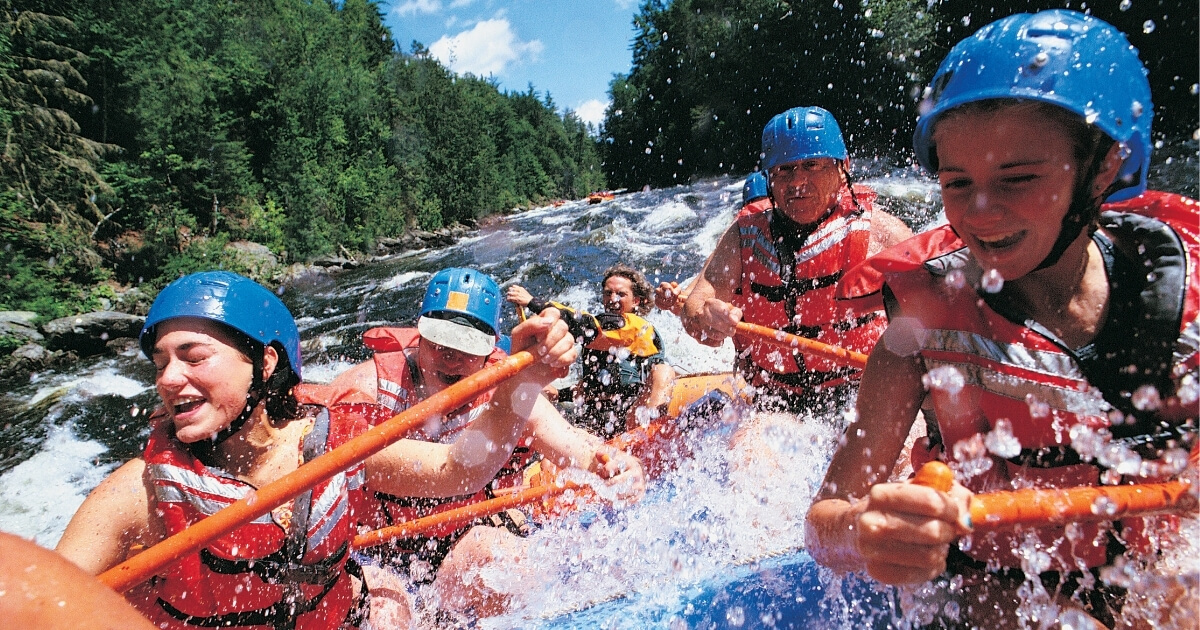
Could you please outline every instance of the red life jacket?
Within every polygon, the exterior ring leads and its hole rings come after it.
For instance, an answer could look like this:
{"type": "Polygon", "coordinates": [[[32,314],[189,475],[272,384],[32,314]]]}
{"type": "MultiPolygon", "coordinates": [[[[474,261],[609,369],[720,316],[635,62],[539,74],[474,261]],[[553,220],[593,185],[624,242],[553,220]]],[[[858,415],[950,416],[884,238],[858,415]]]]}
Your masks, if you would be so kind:
{"type": "MultiPolygon", "coordinates": [[[[1110,432],[1119,444],[1157,443],[1176,438],[1185,418],[1196,418],[1195,404],[1182,402],[1175,396],[1185,376],[1196,377],[1200,344],[1200,254],[1196,202],[1174,195],[1150,192],[1130,202],[1103,208],[1139,209],[1139,215],[1105,212],[1098,247],[1123,254],[1132,264],[1132,275],[1146,278],[1136,300],[1131,321],[1116,321],[1125,308],[1112,301],[1106,326],[1117,325],[1128,345],[1118,363],[1137,366],[1137,370],[1106,369],[1089,379],[1078,355],[1038,324],[1023,321],[1003,303],[948,278],[952,270],[963,268],[966,253],[946,226],[924,233],[873,258],[869,275],[880,274],[897,300],[892,326],[906,318],[926,371],[951,366],[964,380],[962,389],[932,388],[929,395],[942,447],[925,454],[914,448],[914,465],[937,455],[963,466],[982,471],[961,482],[975,492],[1023,487],[1061,487],[1099,484],[1102,469],[1091,452],[1095,439],[1073,445],[1072,428],[1083,426],[1110,432]],[[977,448],[968,463],[957,460],[970,450],[955,451],[956,444],[968,444],[993,431],[1001,419],[1009,422],[1022,452],[1008,460],[977,448]],[[1153,384],[1166,402],[1157,410],[1140,410],[1128,400],[1140,384],[1153,384]]],[[[1107,564],[1107,525],[1073,525],[1070,539],[1062,526],[1032,529],[1052,555],[1052,568],[1064,571],[1107,564]]],[[[966,552],[978,560],[1020,567],[1019,548],[1027,531],[994,533],[973,541],[966,552]]],[[[1127,546],[1141,543],[1144,519],[1123,522],[1122,536],[1127,546]]],[[[861,277],[847,278],[861,288],[871,283],[861,277]]]]}
{"type": "MultiPolygon", "coordinates": [[[[736,223],[739,232],[742,268],[741,285],[735,292],[733,304],[743,310],[743,321],[771,327],[828,344],[868,353],[887,326],[879,296],[858,300],[835,300],[834,293],[842,272],[866,259],[871,231],[871,215],[876,194],[868,187],[856,186],[853,197],[843,188],[837,208],[794,250],[777,247],[778,236],[771,231],[775,213],[766,211],[738,216],[736,223]],[[861,208],[853,202],[856,196],[861,208]]],[[[734,335],[738,370],[749,384],[803,394],[846,383],[859,377],[861,371],[795,351],[789,352],[751,337],[734,335]]]]}
{"type": "MultiPolygon", "coordinates": [[[[361,464],[326,480],[292,501],[179,560],[129,598],[159,628],[231,627],[254,628],[336,629],[342,627],[356,603],[347,563],[354,527],[355,506],[360,505],[364,470],[361,464]]],[[[158,422],[143,453],[154,494],[153,505],[171,536],[253,492],[253,486],[206,466],[192,455],[170,433],[169,424],[158,422]]],[[[306,462],[366,431],[371,405],[342,405],[330,410],[321,407],[311,431],[305,437],[301,448],[306,462]]]]}
{"type": "MultiPolygon", "coordinates": [[[[406,350],[416,348],[420,338],[416,328],[379,327],[366,331],[363,336],[364,344],[375,351],[373,360],[376,368],[378,403],[394,413],[398,413],[418,403],[416,384],[420,374],[416,361],[406,350]]],[[[533,459],[533,452],[520,444],[514,451],[512,459],[499,471],[494,481],[477,493],[441,498],[402,497],[379,492],[375,493],[378,508],[370,520],[371,527],[379,528],[449,510],[493,497],[495,489],[515,487],[523,483],[523,471],[533,459]]],[[[493,394],[490,389],[462,407],[446,415],[446,419],[436,426],[427,426],[412,435],[412,439],[443,443],[449,442],[482,413],[493,394]]],[[[505,352],[497,348],[487,359],[486,365],[491,365],[507,357],[505,352]]],[[[465,531],[465,527],[457,530],[433,533],[433,537],[449,536],[465,531]]],[[[397,541],[397,548],[403,551],[415,551],[405,548],[406,541],[397,541]]]]}

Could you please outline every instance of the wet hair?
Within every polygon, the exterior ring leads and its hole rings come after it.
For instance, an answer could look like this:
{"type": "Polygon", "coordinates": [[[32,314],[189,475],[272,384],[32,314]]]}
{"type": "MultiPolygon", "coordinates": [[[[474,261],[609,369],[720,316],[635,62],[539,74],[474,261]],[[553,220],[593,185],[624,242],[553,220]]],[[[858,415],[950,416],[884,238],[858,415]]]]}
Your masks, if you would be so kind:
{"type": "Polygon", "coordinates": [[[601,284],[603,286],[610,277],[617,276],[627,279],[631,282],[633,295],[639,301],[635,311],[638,315],[645,315],[649,313],[653,302],[652,298],[653,290],[641,272],[623,263],[617,263],[605,271],[601,284]]]}

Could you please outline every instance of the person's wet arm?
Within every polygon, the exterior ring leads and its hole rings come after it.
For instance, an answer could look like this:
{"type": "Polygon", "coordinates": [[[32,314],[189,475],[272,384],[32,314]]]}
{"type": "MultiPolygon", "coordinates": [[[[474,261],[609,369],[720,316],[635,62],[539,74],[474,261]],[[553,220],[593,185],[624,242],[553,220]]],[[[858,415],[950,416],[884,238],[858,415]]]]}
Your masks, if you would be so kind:
{"type": "Polygon", "coordinates": [[[896,584],[926,581],[943,572],[948,545],[964,531],[958,523],[960,511],[966,507],[967,492],[958,485],[950,495],[910,483],[883,483],[891,472],[918,411],[924,393],[921,366],[915,357],[902,357],[888,350],[888,332],[872,352],[863,377],[858,400],[858,420],[851,424],[833,458],[815,502],[807,515],[806,540],[809,553],[820,563],[840,571],[864,570],[880,582],[896,584]]]}
{"type": "Polygon", "coordinates": [[[741,310],[731,304],[735,289],[740,285],[742,269],[738,227],[735,222],[723,235],[693,285],[680,317],[686,331],[702,344],[714,347],[718,346],[733,333],[742,316],[741,310]]]}

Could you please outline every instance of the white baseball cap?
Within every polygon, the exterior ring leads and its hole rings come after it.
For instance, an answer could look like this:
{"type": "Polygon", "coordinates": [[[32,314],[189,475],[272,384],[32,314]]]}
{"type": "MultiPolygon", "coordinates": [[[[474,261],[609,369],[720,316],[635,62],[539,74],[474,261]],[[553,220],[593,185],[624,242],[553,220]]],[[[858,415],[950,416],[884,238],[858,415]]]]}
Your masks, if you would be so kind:
{"type": "Polygon", "coordinates": [[[421,337],[440,346],[447,347],[474,356],[488,356],[493,352],[497,338],[494,334],[479,329],[466,317],[456,316],[445,319],[422,315],[417,322],[417,328],[421,337]]]}

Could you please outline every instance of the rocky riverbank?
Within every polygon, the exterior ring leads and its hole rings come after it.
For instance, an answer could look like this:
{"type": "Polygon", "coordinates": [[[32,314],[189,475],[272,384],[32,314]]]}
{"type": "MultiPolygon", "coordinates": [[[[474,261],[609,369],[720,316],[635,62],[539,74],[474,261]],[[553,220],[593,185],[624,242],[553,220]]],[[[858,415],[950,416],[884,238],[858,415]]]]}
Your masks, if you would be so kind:
{"type": "MultiPolygon", "coordinates": [[[[137,338],[145,320],[144,315],[150,304],[150,297],[141,295],[137,287],[118,292],[118,299],[109,303],[106,310],[74,315],[39,323],[39,314],[29,311],[0,311],[0,379],[22,378],[39,371],[68,366],[83,358],[97,355],[138,353],[137,338]]],[[[412,230],[400,237],[380,239],[373,255],[357,254],[341,248],[340,254],[321,257],[309,262],[282,266],[268,247],[248,241],[239,241],[226,245],[227,254],[252,277],[268,286],[285,286],[309,274],[327,274],[357,267],[368,262],[410,251],[451,245],[470,232],[470,228],[456,224],[434,232],[412,230]]]]}

